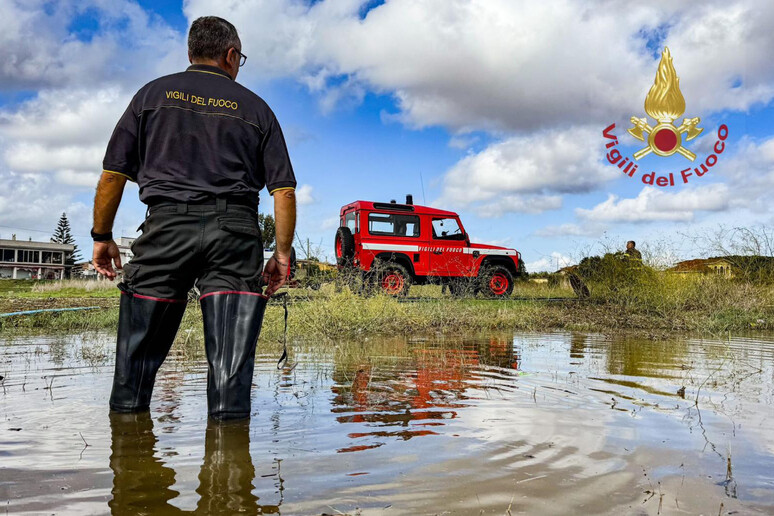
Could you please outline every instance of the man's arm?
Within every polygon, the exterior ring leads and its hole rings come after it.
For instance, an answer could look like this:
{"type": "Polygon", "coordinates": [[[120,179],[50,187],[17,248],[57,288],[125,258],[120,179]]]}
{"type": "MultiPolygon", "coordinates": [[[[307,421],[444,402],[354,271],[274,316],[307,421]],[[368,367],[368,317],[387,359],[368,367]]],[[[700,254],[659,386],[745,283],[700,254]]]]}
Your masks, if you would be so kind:
{"type": "Polygon", "coordinates": [[[270,296],[285,284],[289,271],[292,240],[295,231],[296,213],[296,203],[295,190],[291,188],[284,188],[276,191],[273,196],[274,200],[274,214],[276,230],[276,245],[275,252],[271,259],[267,262],[263,277],[267,287],[264,294],[270,296]]]}
{"type": "MultiPolygon", "coordinates": [[[[120,203],[127,178],[120,174],[109,172],[103,172],[98,183],[94,203],[94,211],[93,232],[103,234],[112,232],[113,222],[120,203]]],[[[113,266],[118,269],[122,268],[119,250],[113,239],[103,242],[94,242],[92,263],[97,271],[112,280],[117,276],[113,266]]]]}

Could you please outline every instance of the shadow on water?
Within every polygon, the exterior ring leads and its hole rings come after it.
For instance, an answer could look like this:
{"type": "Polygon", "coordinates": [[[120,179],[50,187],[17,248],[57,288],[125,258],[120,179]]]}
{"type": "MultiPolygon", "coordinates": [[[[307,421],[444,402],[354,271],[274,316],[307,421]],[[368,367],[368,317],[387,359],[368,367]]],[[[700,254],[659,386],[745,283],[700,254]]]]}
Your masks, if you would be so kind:
{"type": "Polygon", "coordinates": [[[0,341],[0,417],[0,501],[11,513],[216,514],[383,514],[432,514],[575,513],[622,514],[771,512],[774,507],[774,437],[768,429],[774,414],[774,339],[764,337],[711,340],[681,338],[665,341],[575,333],[519,334],[468,337],[416,336],[349,342],[296,342],[293,347],[294,368],[276,371],[276,354],[269,349],[257,357],[251,421],[216,424],[205,420],[206,363],[173,354],[160,371],[150,414],[107,414],[106,405],[112,373],[111,335],[52,336],[0,341]]]}

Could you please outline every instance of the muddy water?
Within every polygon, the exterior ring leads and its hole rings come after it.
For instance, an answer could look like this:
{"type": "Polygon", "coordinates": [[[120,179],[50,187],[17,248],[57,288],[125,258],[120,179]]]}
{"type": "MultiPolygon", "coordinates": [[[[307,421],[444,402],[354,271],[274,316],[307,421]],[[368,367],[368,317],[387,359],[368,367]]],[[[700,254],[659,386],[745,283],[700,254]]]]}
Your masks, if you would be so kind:
{"type": "Polygon", "coordinates": [[[259,355],[253,392],[254,415],[248,424],[208,425],[205,415],[206,364],[199,358],[180,353],[170,358],[160,373],[150,415],[110,416],[106,408],[112,373],[111,336],[102,335],[20,338],[0,340],[0,509],[12,513],[99,514],[508,514],[772,514],[774,508],[774,339],[766,337],[658,342],[567,333],[502,335],[468,339],[408,338],[338,344],[296,343],[293,371],[277,372],[274,352],[259,355]]]}

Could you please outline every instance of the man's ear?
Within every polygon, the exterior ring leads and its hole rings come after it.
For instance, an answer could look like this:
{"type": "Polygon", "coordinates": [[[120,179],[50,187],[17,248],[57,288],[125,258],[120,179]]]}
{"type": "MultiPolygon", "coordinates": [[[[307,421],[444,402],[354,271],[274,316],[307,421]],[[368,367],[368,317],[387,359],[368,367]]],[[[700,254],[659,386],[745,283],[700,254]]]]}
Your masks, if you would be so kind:
{"type": "Polygon", "coordinates": [[[189,63],[193,64],[192,56],[190,52],[188,52],[188,55],[189,63]]]}
{"type": "Polygon", "coordinates": [[[226,60],[228,65],[230,66],[234,66],[238,67],[239,57],[238,53],[236,51],[233,47],[231,47],[228,52],[226,56],[226,60]]]}

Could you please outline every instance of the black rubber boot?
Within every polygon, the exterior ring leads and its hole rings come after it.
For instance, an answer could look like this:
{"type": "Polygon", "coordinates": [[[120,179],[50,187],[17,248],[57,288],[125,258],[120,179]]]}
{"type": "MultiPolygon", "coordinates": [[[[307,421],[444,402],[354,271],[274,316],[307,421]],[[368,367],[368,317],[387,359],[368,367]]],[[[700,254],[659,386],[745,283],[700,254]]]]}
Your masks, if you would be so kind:
{"type": "Polygon", "coordinates": [[[170,350],[186,307],[186,302],[170,302],[144,298],[123,292],[121,296],[114,379],[109,408],[118,412],[136,412],[148,409],[157,372],[170,350]]]}
{"type": "Polygon", "coordinates": [[[250,400],[256,343],[259,336],[267,301],[265,297],[243,293],[216,293],[202,296],[201,305],[203,315],[205,346],[208,362],[208,373],[207,392],[209,417],[219,420],[246,418],[250,416],[250,400]]]}

